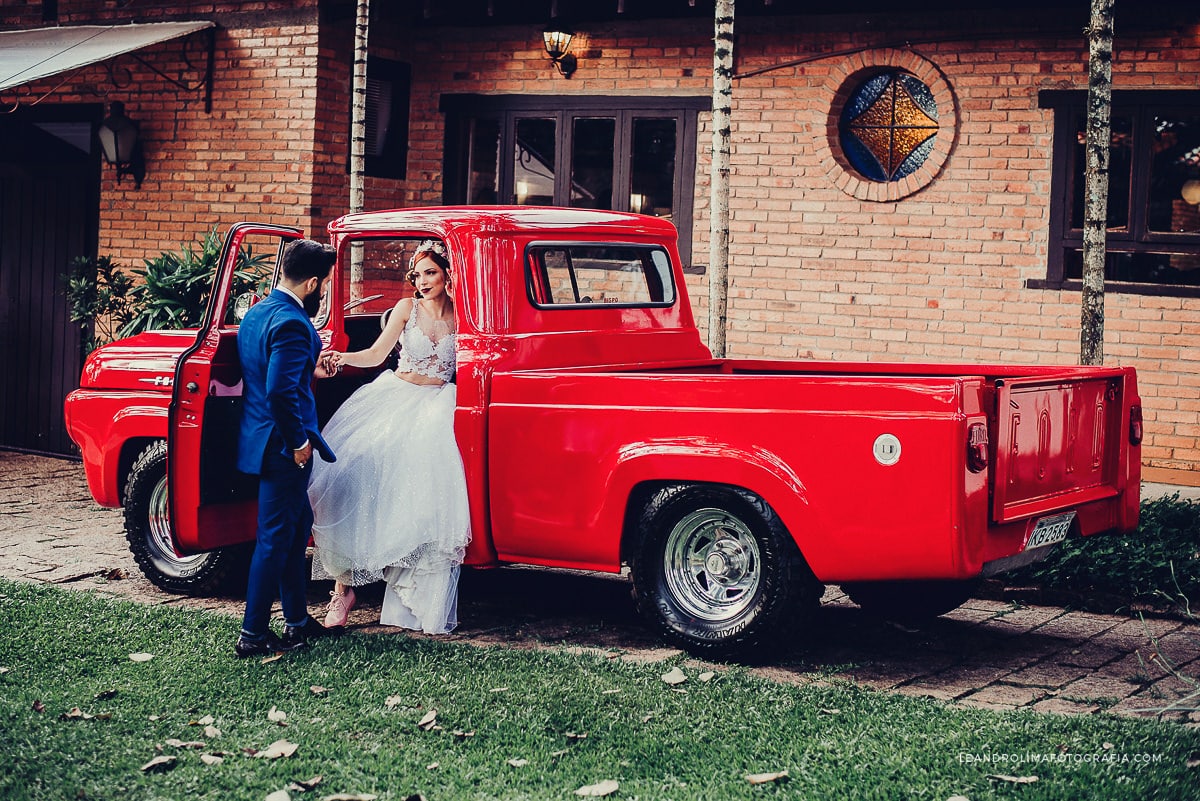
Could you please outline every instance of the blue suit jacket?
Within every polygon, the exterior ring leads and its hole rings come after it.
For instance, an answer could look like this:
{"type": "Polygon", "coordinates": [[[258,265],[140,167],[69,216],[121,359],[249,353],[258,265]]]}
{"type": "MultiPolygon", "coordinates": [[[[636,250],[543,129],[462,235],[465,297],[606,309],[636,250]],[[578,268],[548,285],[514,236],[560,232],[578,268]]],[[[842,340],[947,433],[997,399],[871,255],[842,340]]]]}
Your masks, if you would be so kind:
{"type": "Polygon", "coordinates": [[[273,291],[265,299],[251,307],[239,326],[238,347],[243,373],[243,411],[239,437],[238,470],[251,474],[260,474],[266,446],[276,431],[284,444],[280,452],[290,458],[293,450],[302,446],[307,439],[326,461],[334,462],[334,455],[319,433],[317,411],[311,385],[313,374],[321,349],[321,342],[307,315],[293,298],[281,291],[273,291]]]}

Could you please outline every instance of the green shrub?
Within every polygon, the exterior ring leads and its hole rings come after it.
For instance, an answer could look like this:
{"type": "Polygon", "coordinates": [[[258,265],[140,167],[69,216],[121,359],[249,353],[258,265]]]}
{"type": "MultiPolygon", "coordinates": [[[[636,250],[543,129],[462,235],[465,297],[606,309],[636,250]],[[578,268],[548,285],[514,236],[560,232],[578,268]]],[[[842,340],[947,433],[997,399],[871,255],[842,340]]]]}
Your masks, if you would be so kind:
{"type": "MultiPolygon", "coordinates": [[[[66,279],[71,320],[80,324],[86,353],[108,343],[146,331],[197,327],[203,317],[221,256],[224,241],[214,228],[205,235],[198,250],[181,244],[179,252],[165,252],[154,258],[145,260],[145,269],[129,271],[106,256],[95,258],[76,258],[71,265],[66,279]]],[[[256,256],[247,248],[239,254],[239,262],[234,274],[232,299],[246,292],[262,293],[269,281],[273,258],[265,255],[256,256]]]]}
{"type": "Polygon", "coordinates": [[[135,285],[132,276],[106,255],[98,258],[78,257],[72,261],[66,280],[66,293],[70,308],[70,319],[81,325],[83,350],[87,353],[118,338],[121,329],[130,323],[135,313],[131,291],[135,285]]]}
{"type": "MultiPolygon", "coordinates": [[[[131,290],[135,312],[127,324],[118,332],[124,337],[151,330],[188,328],[198,326],[203,316],[220,260],[223,243],[215,228],[202,239],[199,251],[181,244],[179,252],[165,252],[154,258],[145,260],[145,269],[132,271],[143,280],[131,290]]],[[[235,271],[232,298],[246,291],[259,291],[264,280],[268,256],[255,256],[247,249],[241,253],[238,266],[235,271]]]]}
{"type": "Polygon", "coordinates": [[[1136,604],[1195,606],[1200,600],[1200,503],[1182,499],[1176,494],[1141,503],[1139,527],[1135,533],[1126,535],[1103,535],[1064,541],[1047,559],[1011,574],[1009,581],[1037,584],[1048,592],[1069,594],[1080,599],[1079,605],[1101,611],[1110,611],[1136,604]]]}

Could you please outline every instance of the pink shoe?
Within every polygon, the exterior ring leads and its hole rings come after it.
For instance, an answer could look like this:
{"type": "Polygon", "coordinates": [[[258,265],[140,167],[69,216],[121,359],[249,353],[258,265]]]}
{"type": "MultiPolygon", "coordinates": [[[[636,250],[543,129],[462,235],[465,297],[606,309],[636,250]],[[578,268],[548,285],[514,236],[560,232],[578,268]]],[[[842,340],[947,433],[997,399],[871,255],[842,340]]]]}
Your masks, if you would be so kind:
{"type": "Polygon", "coordinates": [[[330,591],[331,599],[328,605],[324,623],[326,628],[345,626],[349,613],[355,605],[356,598],[353,588],[347,587],[344,592],[339,594],[335,591],[330,591]]]}

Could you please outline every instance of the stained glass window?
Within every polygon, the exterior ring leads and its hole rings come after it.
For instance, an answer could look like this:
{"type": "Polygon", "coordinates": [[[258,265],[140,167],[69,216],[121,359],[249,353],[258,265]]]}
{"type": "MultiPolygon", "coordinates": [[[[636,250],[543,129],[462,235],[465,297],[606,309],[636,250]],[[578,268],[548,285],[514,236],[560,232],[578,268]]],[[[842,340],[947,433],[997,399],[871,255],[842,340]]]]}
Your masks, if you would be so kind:
{"type": "Polygon", "coordinates": [[[932,92],[923,82],[911,75],[895,70],[869,77],[853,91],[841,114],[839,128],[839,140],[844,154],[855,170],[865,179],[878,182],[897,181],[915,172],[931,154],[939,127],[937,106],[932,92]]]}

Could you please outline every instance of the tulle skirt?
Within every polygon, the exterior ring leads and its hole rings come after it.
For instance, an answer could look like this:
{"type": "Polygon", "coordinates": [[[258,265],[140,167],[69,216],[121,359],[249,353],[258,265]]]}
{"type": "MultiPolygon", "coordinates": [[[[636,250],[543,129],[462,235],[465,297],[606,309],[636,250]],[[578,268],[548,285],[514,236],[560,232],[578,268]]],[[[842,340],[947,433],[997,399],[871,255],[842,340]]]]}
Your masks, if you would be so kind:
{"type": "Polygon", "coordinates": [[[351,586],[387,581],[380,623],[445,634],[457,625],[457,586],[459,571],[470,536],[469,510],[463,465],[453,431],[456,390],[454,385],[426,386],[411,384],[388,370],[358,390],[338,409],[322,433],[338,459],[333,464],[316,459],[308,491],[314,512],[313,578],[334,579],[351,586]]]}

